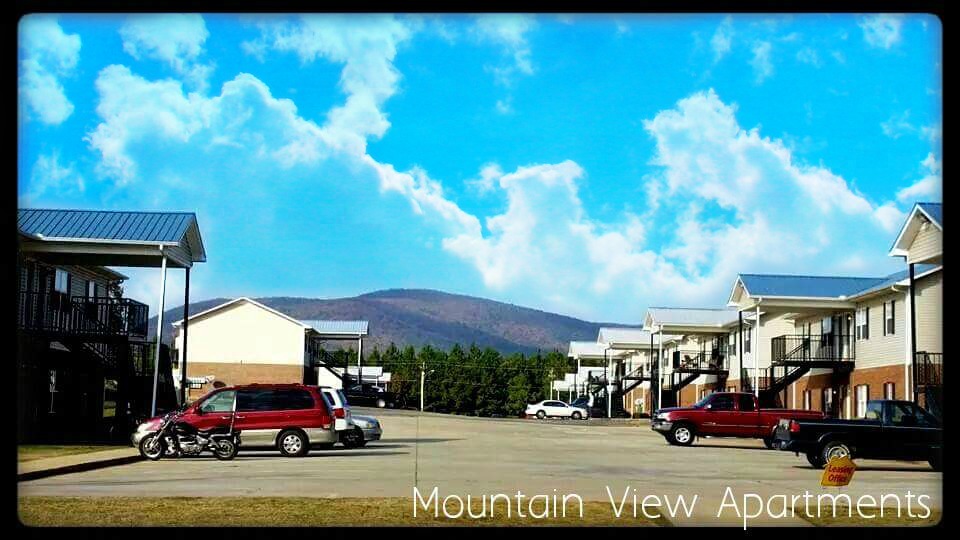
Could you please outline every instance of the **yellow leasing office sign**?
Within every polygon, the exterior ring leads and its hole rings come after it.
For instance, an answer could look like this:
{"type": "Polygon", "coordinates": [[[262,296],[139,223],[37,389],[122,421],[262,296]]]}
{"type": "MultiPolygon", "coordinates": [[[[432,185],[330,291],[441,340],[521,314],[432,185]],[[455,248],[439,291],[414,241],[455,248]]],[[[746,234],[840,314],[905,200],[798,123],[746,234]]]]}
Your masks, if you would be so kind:
{"type": "Polygon", "coordinates": [[[832,458],[823,472],[821,479],[821,486],[826,487],[837,487],[849,485],[856,469],[854,462],[847,456],[832,458]]]}

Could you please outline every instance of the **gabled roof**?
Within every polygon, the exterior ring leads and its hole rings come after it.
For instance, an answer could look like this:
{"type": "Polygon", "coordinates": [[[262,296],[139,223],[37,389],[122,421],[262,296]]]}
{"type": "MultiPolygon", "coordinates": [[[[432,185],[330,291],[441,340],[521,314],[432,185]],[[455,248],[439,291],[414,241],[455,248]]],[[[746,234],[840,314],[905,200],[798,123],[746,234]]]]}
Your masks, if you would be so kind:
{"type": "Polygon", "coordinates": [[[740,274],[739,279],[750,296],[802,298],[835,298],[849,295],[853,293],[879,284],[885,278],[869,277],[814,276],[802,275],[747,274],[740,274]]]}
{"type": "Polygon", "coordinates": [[[320,334],[327,335],[363,336],[368,334],[368,321],[332,320],[302,320],[298,321],[320,334]]]}
{"type": "MultiPolygon", "coordinates": [[[[223,310],[231,306],[244,302],[251,304],[289,321],[306,329],[308,327],[298,320],[291,317],[279,311],[269,307],[248,297],[240,297],[189,316],[189,321],[207,316],[215,312],[223,310]]],[[[183,318],[171,324],[178,326],[182,324],[183,318]]]]}
{"type": "Polygon", "coordinates": [[[568,350],[568,357],[581,358],[604,358],[606,354],[607,358],[616,357],[624,353],[616,351],[607,351],[607,347],[602,343],[590,341],[571,341],[568,350]]]}
{"type": "MultiPolygon", "coordinates": [[[[855,297],[859,297],[867,295],[892,286],[909,279],[909,270],[904,270],[889,275],[882,279],[880,283],[854,293],[848,296],[855,297]]],[[[942,268],[942,266],[930,264],[917,264],[915,267],[915,278],[922,277],[942,268]]]]}
{"type": "Polygon", "coordinates": [[[938,203],[923,202],[921,203],[916,203],[908,215],[899,232],[893,244],[889,253],[890,256],[906,256],[908,247],[913,241],[920,228],[921,222],[925,219],[942,231],[942,204],[938,203]]]}
{"type": "Polygon", "coordinates": [[[33,241],[48,243],[60,243],[94,245],[161,246],[180,249],[189,262],[206,262],[206,256],[195,213],[189,212],[116,211],[61,209],[22,209],[18,210],[18,230],[21,235],[33,241]]]}
{"type": "MultiPolygon", "coordinates": [[[[649,348],[651,343],[655,346],[659,344],[659,334],[650,332],[641,328],[601,327],[598,333],[598,343],[608,345],[615,348],[649,348]]],[[[676,336],[663,335],[664,342],[676,336]]]]}
{"type": "Polygon", "coordinates": [[[736,309],[722,308],[688,308],[666,307],[649,307],[644,321],[649,321],[651,325],[697,327],[712,327],[719,328],[738,321],[738,313],[736,309]]]}
{"type": "MultiPolygon", "coordinates": [[[[908,277],[908,272],[904,270],[886,276],[878,277],[813,276],[760,274],[740,274],[737,283],[742,284],[747,293],[753,297],[847,300],[894,285],[908,277]]],[[[923,275],[938,267],[930,264],[920,264],[915,267],[916,275],[923,275]]]]}

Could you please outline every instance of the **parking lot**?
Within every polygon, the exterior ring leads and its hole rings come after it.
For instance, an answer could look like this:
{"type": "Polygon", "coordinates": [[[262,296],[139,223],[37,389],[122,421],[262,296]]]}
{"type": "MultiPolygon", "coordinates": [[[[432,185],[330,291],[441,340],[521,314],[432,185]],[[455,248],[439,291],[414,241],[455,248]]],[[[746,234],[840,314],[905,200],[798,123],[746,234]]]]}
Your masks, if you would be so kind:
{"type": "MultiPolygon", "coordinates": [[[[693,516],[672,521],[707,525],[717,523],[717,512],[728,486],[738,498],[748,492],[764,497],[828,491],[818,485],[821,471],[810,468],[803,456],[765,449],[759,440],[702,439],[693,447],[671,447],[644,423],[598,425],[590,421],[541,422],[534,420],[473,418],[390,410],[365,410],[358,408],[354,412],[378,416],[384,427],[384,439],[357,450],[314,450],[304,458],[283,458],[276,452],[242,451],[234,461],[221,462],[209,457],[137,463],[19,483],[21,496],[270,496],[345,497],[411,497],[415,483],[425,495],[436,486],[441,497],[523,492],[528,495],[576,493],[585,500],[609,501],[608,487],[618,503],[624,495],[700,497],[693,516]]],[[[831,489],[831,493],[846,493],[854,499],[862,494],[927,494],[932,508],[942,508],[942,474],[931,471],[928,464],[861,460],[851,486],[831,489]]],[[[718,521],[733,524],[741,520],[729,509],[718,521]]],[[[796,520],[784,519],[773,523],[795,525],[796,520]]],[[[754,525],[770,523],[759,519],[754,525]]]]}

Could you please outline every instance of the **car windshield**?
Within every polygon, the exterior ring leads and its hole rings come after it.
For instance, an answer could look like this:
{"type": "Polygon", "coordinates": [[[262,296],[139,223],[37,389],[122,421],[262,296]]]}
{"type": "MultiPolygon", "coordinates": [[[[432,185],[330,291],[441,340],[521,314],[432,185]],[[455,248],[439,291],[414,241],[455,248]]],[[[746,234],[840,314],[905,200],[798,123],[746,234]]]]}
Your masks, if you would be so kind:
{"type": "Polygon", "coordinates": [[[342,390],[338,390],[336,391],[342,403],[344,408],[349,408],[350,406],[348,400],[346,396],[342,390]]]}

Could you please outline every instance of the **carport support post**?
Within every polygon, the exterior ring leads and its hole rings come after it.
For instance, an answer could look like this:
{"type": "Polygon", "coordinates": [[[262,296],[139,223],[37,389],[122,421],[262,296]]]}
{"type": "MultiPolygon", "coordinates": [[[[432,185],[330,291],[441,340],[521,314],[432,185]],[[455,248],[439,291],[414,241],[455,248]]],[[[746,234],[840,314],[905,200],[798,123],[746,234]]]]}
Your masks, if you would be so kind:
{"type": "Polygon", "coordinates": [[[190,268],[188,265],[185,269],[185,290],[183,310],[182,341],[182,349],[180,366],[181,372],[181,405],[187,404],[187,398],[188,387],[187,378],[187,357],[189,314],[189,302],[190,268]]]}
{"type": "Polygon", "coordinates": [[[358,363],[358,374],[357,381],[358,379],[358,384],[362,385],[362,337],[358,337],[358,353],[357,357],[358,363]]]}
{"type": "Polygon", "coordinates": [[[422,362],[421,368],[420,385],[420,411],[423,412],[424,408],[424,397],[425,375],[425,362],[422,362]]]}
{"type": "Polygon", "coordinates": [[[163,314],[165,306],[165,295],[166,273],[167,260],[161,245],[160,249],[162,258],[161,265],[161,280],[160,297],[157,326],[153,382],[151,408],[151,417],[156,416],[156,410],[159,368],[160,352],[163,325],[163,314]]]}
{"type": "Polygon", "coordinates": [[[605,393],[607,404],[607,418],[611,417],[612,398],[610,388],[609,365],[608,352],[608,348],[604,348],[605,366],[605,393]]]}

